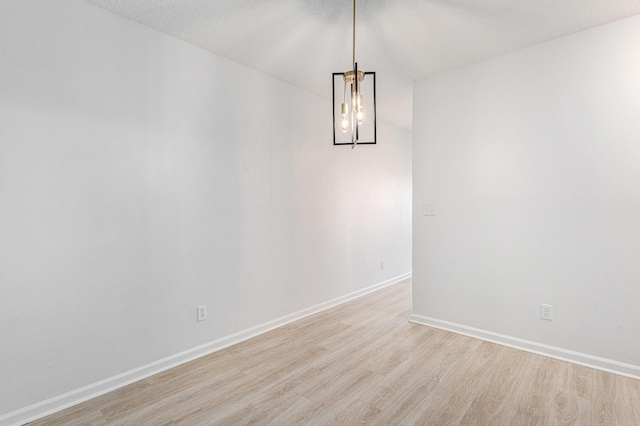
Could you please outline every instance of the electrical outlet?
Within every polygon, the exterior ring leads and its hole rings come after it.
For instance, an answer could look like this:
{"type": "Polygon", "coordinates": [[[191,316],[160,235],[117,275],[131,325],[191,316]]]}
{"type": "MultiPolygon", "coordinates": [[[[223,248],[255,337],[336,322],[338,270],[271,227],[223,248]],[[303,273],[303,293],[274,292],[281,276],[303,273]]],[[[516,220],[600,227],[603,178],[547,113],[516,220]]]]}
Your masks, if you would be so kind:
{"type": "Polygon", "coordinates": [[[197,320],[198,322],[205,321],[207,318],[207,305],[203,305],[198,307],[197,308],[197,320]]]}
{"type": "Polygon", "coordinates": [[[385,261],[381,261],[380,268],[383,269],[385,268],[385,261]]]}
{"type": "Polygon", "coordinates": [[[549,320],[549,321],[553,320],[553,305],[543,304],[541,304],[541,310],[540,315],[542,319],[549,320]]]}

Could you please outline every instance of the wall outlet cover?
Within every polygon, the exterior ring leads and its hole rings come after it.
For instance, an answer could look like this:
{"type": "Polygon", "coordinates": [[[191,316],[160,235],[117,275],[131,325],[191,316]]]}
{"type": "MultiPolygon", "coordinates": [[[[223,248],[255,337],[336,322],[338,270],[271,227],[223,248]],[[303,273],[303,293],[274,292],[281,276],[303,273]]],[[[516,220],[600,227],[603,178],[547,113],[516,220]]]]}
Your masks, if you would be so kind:
{"type": "Polygon", "coordinates": [[[540,317],[543,319],[551,321],[553,320],[553,305],[543,304],[541,304],[541,308],[540,317]]]}
{"type": "Polygon", "coordinates": [[[197,320],[198,322],[205,321],[207,318],[207,305],[197,306],[197,320]]]}

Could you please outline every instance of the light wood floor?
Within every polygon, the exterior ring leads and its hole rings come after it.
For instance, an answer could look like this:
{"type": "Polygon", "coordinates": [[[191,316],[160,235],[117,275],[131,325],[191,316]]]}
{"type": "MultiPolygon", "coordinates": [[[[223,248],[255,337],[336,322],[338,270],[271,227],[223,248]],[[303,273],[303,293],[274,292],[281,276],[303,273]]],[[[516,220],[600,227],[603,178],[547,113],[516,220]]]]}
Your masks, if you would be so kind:
{"type": "Polygon", "coordinates": [[[128,386],[33,423],[37,425],[226,425],[245,424],[300,425],[353,425],[358,424],[393,425],[640,425],[640,381],[633,380],[408,322],[411,306],[410,281],[405,281],[354,301],[306,318],[255,338],[128,386]]]}

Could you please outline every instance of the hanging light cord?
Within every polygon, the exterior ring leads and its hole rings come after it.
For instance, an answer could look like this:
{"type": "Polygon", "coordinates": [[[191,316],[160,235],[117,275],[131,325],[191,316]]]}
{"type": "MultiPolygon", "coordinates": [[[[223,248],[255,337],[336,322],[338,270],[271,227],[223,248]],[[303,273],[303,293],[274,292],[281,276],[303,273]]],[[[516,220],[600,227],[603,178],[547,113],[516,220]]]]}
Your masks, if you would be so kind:
{"type": "MultiPolygon", "coordinates": [[[[351,101],[355,106],[355,96],[359,96],[358,85],[359,81],[357,71],[357,66],[355,61],[356,31],[356,0],[353,0],[353,26],[352,49],[352,63],[354,71],[354,79],[352,89],[352,97],[351,101]],[[353,93],[355,88],[355,94],[353,93]]],[[[352,149],[354,149],[357,143],[357,124],[353,110],[352,110],[351,114],[352,122],[352,149]]]]}
{"type": "Polygon", "coordinates": [[[353,33],[352,54],[352,64],[355,65],[355,54],[356,34],[356,0],[354,0],[353,5],[353,33]]]}

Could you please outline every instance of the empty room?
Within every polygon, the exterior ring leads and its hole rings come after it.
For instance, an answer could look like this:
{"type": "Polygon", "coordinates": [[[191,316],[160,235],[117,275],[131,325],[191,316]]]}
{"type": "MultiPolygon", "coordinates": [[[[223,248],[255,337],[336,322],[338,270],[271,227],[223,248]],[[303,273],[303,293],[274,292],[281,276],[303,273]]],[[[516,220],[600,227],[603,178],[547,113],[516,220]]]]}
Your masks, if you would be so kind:
{"type": "Polygon", "coordinates": [[[0,0],[0,426],[27,425],[640,425],[640,2],[633,0],[113,0],[0,0]]]}

